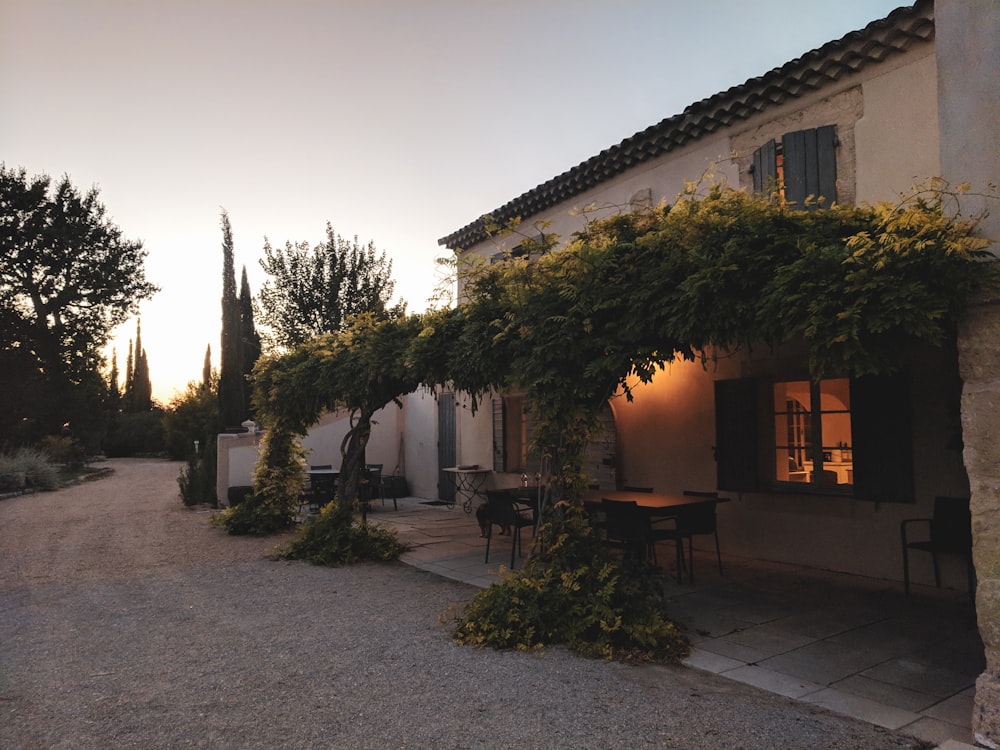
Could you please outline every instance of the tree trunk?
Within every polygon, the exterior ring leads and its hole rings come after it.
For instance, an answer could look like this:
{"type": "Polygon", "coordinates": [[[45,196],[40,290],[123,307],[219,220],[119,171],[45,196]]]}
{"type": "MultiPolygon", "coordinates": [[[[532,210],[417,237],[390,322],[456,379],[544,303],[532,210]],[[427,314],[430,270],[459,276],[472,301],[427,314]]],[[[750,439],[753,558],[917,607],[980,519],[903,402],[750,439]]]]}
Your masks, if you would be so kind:
{"type": "Polygon", "coordinates": [[[353,414],[351,420],[352,426],[345,436],[341,446],[342,463],[338,481],[338,501],[343,506],[353,506],[354,502],[359,499],[362,480],[368,480],[365,473],[366,463],[366,447],[370,435],[372,412],[366,410],[359,414],[355,423],[353,414]]]}

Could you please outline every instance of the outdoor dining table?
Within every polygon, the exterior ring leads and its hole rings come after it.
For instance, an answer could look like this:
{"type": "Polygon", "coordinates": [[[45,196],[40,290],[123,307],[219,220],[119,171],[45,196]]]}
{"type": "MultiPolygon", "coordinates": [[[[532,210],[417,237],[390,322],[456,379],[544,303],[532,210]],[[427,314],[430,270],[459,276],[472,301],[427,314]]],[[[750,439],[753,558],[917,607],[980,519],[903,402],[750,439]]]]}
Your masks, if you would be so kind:
{"type": "MultiPolygon", "coordinates": [[[[462,506],[466,513],[472,513],[473,498],[477,496],[486,501],[485,486],[486,479],[492,470],[475,465],[461,466],[443,468],[443,471],[451,475],[455,484],[456,495],[460,494],[464,495],[462,506]]],[[[449,509],[454,506],[454,501],[448,504],[449,509]]]]}
{"type": "Polygon", "coordinates": [[[688,495],[681,493],[651,493],[624,491],[610,491],[592,490],[585,493],[585,500],[597,502],[604,500],[623,502],[636,502],[639,507],[647,511],[651,516],[660,517],[671,517],[682,513],[684,509],[702,505],[728,502],[729,498],[716,496],[694,495],[688,495]]]}

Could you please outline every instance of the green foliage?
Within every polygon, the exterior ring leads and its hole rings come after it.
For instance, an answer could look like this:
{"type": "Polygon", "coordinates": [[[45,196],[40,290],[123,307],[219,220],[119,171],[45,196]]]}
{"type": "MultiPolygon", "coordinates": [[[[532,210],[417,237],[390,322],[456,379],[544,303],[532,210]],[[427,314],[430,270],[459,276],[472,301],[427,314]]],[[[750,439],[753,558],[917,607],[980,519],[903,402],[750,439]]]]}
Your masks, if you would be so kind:
{"type": "Polygon", "coordinates": [[[10,454],[0,454],[0,492],[13,492],[30,489],[45,490],[55,489],[59,482],[59,470],[43,450],[31,448],[22,448],[10,454]]]}
{"type": "Polygon", "coordinates": [[[316,520],[305,524],[299,537],[278,553],[278,558],[307,560],[315,564],[333,567],[363,561],[384,561],[396,559],[407,548],[398,541],[395,531],[364,523],[355,523],[351,507],[329,502],[320,512],[316,520]]]}
{"type": "Polygon", "coordinates": [[[164,443],[168,457],[175,460],[186,459],[187,463],[178,479],[182,499],[185,505],[208,504],[213,505],[217,504],[216,489],[217,447],[216,438],[219,427],[218,401],[215,390],[215,381],[208,367],[208,382],[189,382],[184,393],[176,397],[163,413],[164,443]]]}
{"type": "Polygon", "coordinates": [[[450,373],[458,389],[513,388],[523,390],[536,421],[537,446],[556,471],[555,490],[572,499],[582,486],[577,453],[600,408],[617,393],[631,399],[631,383],[646,382],[675,358],[707,361],[743,348],[804,340],[813,377],[892,371],[901,352],[916,339],[938,345],[946,341],[972,296],[997,290],[997,262],[984,251],[987,241],[974,235],[976,222],[942,210],[948,195],[935,188],[899,205],[843,206],[805,211],[716,185],[702,197],[689,192],[672,205],[593,222],[563,249],[551,250],[547,240],[531,252],[538,259],[514,258],[470,270],[455,349],[462,355],[450,373]]]}
{"type": "Polygon", "coordinates": [[[225,528],[231,536],[265,536],[286,530],[293,525],[293,519],[278,505],[270,503],[255,495],[249,495],[239,504],[228,508],[220,513],[213,515],[210,522],[212,526],[225,528]]]}
{"type": "Polygon", "coordinates": [[[218,503],[216,486],[217,476],[217,449],[215,441],[211,441],[196,454],[192,452],[189,456],[187,464],[177,479],[183,503],[188,506],[206,504],[214,506],[218,503]]]}
{"type": "Polygon", "coordinates": [[[65,176],[55,183],[47,174],[29,178],[25,170],[0,166],[0,305],[0,390],[8,407],[0,410],[0,435],[9,435],[33,421],[28,440],[59,432],[63,425],[70,422],[77,437],[96,447],[104,418],[98,405],[106,395],[106,385],[97,393],[94,382],[102,364],[102,351],[115,327],[137,311],[139,303],[155,294],[156,287],[145,280],[142,242],[128,240],[108,218],[95,188],[81,194],[65,176]]]}
{"type": "Polygon", "coordinates": [[[298,434],[304,434],[326,409],[346,408],[352,413],[351,426],[341,450],[342,457],[338,496],[341,504],[351,505],[357,498],[364,465],[364,452],[370,431],[371,419],[375,412],[417,388],[423,380],[424,373],[415,367],[408,351],[424,327],[419,315],[396,319],[380,319],[370,315],[358,315],[345,331],[318,336],[282,355],[263,359],[255,370],[255,408],[268,424],[298,434]]]}
{"type": "Polygon", "coordinates": [[[198,452],[205,451],[210,444],[214,444],[219,430],[219,420],[218,403],[214,387],[214,380],[210,380],[208,388],[203,383],[189,382],[184,393],[174,398],[163,412],[164,442],[168,457],[175,460],[181,460],[190,457],[195,451],[194,441],[198,441],[198,452]]]}
{"type": "Polygon", "coordinates": [[[501,581],[478,593],[457,620],[454,635],[458,643],[506,649],[530,650],[560,643],[584,655],[631,661],[677,662],[689,652],[688,640],[669,619],[658,573],[646,566],[625,565],[610,556],[578,511],[570,511],[565,519],[542,525],[532,554],[520,571],[505,571],[501,581]]]}
{"type": "Polygon", "coordinates": [[[335,233],[328,222],[326,229],[326,240],[310,248],[308,242],[286,243],[285,247],[276,249],[266,242],[261,266],[269,277],[259,291],[260,321],[268,329],[264,337],[271,348],[282,349],[292,348],[316,336],[344,330],[355,316],[367,314],[377,317],[398,317],[405,312],[405,303],[389,308],[395,282],[391,278],[392,262],[370,242],[362,247],[355,236],[352,242],[335,233]]]}
{"type": "Polygon", "coordinates": [[[38,449],[44,453],[54,463],[63,465],[69,468],[77,468],[82,466],[86,458],[86,451],[79,441],[71,437],[50,435],[38,442],[38,449]]]}
{"type": "Polygon", "coordinates": [[[109,422],[108,432],[104,440],[104,453],[109,457],[125,457],[139,455],[155,455],[163,452],[164,444],[163,411],[157,408],[139,413],[123,413],[112,416],[109,422]]]}
{"type": "Polygon", "coordinates": [[[231,224],[227,213],[224,209],[221,213],[220,223],[223,234],[223,278],[221,346],[219,378],[217,389],[220,419],[223,427],[236,427],[248,418],[249,411],[248,404],[244,403],[244,389],[241,320],[241,310],[237,296],[234,263],[234,251],[231,224]]]}
{"type": "Polygon", "coordinates": [[[141,323],[137,321],[135,342],[130,341],[127,364],[125,390],[121,402],[122,410],[127,413],[136,413],[148,411],[152,406],[151,394],[152,390],[149,372],[148,360],[141,340],[141,323]]]}
{"type": "Polygon", "coordinates": [[[213,517],[213,525],[225,527],[232,535],[266,535],[287,529],[294,525],[305,477],[304,471],[303,452],[293,432],[274,425],[265,433],[260,446],[260,457],[256,466],[253,481],[254,493],[248,496],[240,503],[213,517]]]}

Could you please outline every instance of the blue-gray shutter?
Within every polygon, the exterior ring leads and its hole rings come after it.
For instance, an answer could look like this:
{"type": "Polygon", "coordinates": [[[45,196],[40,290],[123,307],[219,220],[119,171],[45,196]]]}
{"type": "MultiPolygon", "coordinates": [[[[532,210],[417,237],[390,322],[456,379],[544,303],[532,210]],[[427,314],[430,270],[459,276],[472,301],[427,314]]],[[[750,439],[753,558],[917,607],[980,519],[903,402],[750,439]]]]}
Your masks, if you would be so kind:
{"type": "Polygon", "coordinates": [[[731,491],[753,491],[759,487],[757,383],[755,379],[715,381],[715,408],[716,436],[715,455],[717,466],[717,489],[731,491]]]}
{"type": "Polygon", "coordinates": [[[816,198],[822,196],[826,199],[823,205],[828,206],[836,201],[836,128],[832,125],[785,134],[782,139],[782,145],[785,199],[802,207],[809,196],[816,198]]]}
{"type": "Polygon", "coordinates": [[[455,484],[453,476],[442,469],[455,466],[457,453],[457,440],[455,406],[455,395],[451,391],[438,394],[438,495],[440,499],[453,502],[455,495],[455,484]]]}
{"type": "Polygon", "coordinates": [[[492,400],[493,430],[493,469],[496,473],[506,471],[505,406],[503,398],[497,397],[492,400]]]}
{"type": "Polygon", "coordinates": [[[775,140],[771,140],[754,152],[752,168],[753,187],[754,193],[769,193],[774,189],[777,176],[776,152],[777,148],[775,140]]]}
{"type": "Polygon", "coordinates": [[[910,389],[908,378],[902,375],[889,376],[868,376],[851,380],[851,406],[854,495],[859,498],[879,502],[914,502],[914,468],[910,389]]]}

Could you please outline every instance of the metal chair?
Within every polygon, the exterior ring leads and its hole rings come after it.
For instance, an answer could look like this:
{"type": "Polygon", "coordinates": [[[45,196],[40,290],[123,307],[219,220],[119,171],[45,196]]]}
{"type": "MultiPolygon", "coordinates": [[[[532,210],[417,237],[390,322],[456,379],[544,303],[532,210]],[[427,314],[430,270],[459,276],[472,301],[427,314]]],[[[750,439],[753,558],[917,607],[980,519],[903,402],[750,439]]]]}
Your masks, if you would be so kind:
{"type": "Polygon", "coordinates": [[[488,523],[487,540],[485,563],[489,562],[489,555],[494,526],[498,526],[510,533],[512,540],[510,566],[513,570],[515,559],[515,551],[523,556],[520,534],[521,527],[534,527],[535,520],[529,508],[521,507],[512,495],[503,491],[487,490],[487,506],[486,511],[488,523]]]}
{"type": "Polygon", "coordinates": [[[969,596],[974,602],[975,574],[972,558],[972,544],[970,498],[937,496],[934,501],[932,518],[915,518],[902,521],[900,527],[903,561],[904,589],[906,594],[910,595],[909,550],[916,550],[931,553],[936,586],[940,588],[941,580],[938,554],[950,554],[962,557],[967,567],[969,596]],[[912,527],[918,524],[925,527],[924,539],[911,540],[912,527]]]}
{"type": "MultiPolygon", "coordinates": [[[[721,552],[717,527],[716,502],[705,502],[704,504],[683,508],[676,516],[678,533],[688,541],[688,563],[689,581],[693,583],[693,548],[692,539],[694,535],[714,535],[719,573],[724,574],[721,559],[721,552]]],[[[718,499],[718,492],[694,491],[686,490],[682,493],[687,496],[707,498],[707,500],[718,499]]]]}
{"type": "Polygon", "coordinates": [[[622,551],[623,558],[645,562],[650,548],[650,537],[651,529],[649,515],[644,509],[640,509],[636,501],[618,501],[602,499],[602,509],[605,520],[605,530],[604,543],[608,546],[622,551]]]}
{"type": "MultiPolygon", "coordinates": [[[[385,504],[385,493],[383,477],[383,464],[367,464],[366,467],[368,471],[370,486],[370,497],[373,498],[377,494],[381,501],[383,508],[385,504]]],[[[394,510],[398,510],[395,497],[393,496],[394,510]]]]}

